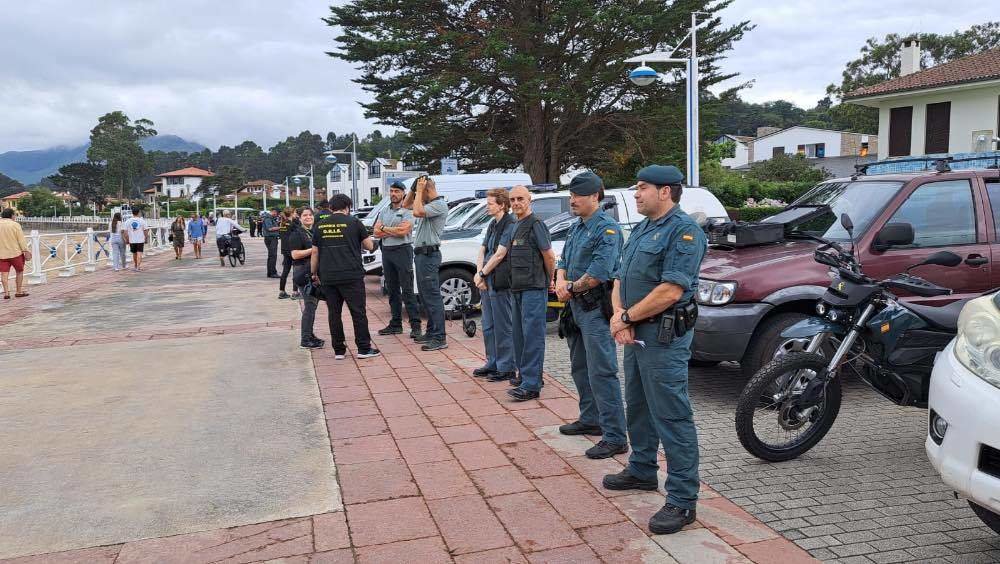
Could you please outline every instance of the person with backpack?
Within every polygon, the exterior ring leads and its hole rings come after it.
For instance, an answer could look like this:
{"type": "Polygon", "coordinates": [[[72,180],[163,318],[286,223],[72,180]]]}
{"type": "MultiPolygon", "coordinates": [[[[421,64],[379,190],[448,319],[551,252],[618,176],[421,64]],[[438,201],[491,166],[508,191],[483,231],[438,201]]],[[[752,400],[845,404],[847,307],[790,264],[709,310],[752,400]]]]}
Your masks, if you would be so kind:
{"type": "Polygon", "coordinates": [[[511,380],[516,377],[512,335],[512,299],[510,289],[510,261],[502,259],[486,272],[485,267],[495,255],[501,238],[515,221],[509,212],[510,202],[508,190],[501,188],[487,191],[487,211],[493,218],[487,228],[477,262],[478,269],[474,281],[480,291],[482,315],[481,321],[487,359],[483,366],[474,370],[472,375],[495,381],[511,380]]]}

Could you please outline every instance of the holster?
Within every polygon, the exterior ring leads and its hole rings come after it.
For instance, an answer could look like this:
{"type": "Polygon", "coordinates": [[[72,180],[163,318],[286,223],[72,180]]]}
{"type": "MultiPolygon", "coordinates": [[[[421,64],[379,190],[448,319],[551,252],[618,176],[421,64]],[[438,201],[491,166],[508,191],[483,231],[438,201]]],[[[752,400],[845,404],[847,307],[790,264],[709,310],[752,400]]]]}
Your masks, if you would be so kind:
{"type": "Polygon", "coordinates": [[[574,319],[570,305],[567,302],[560,311],[558,321],[558,336],[564,339],[573,334],[578,334],[580,330],[574,319]]]}
{"type": "Polygon", "coordinates": [[[601,307],[602,314],[606,320],[610,320],[613,315],[613,307],[611,301],[611,291],[607,284],[601,284],[589,290],[573,297],[579,301],[583,310],[589,312],[601,307]]]}
{"type": "Polygon", "coordinates": [[[696,321],[698,317],[698,307],[696,302],[692,301],[682,306],[675,306],[675,323],[674,325],[676,337],[681,337],[690,330],[694,329],[696,321]]]}

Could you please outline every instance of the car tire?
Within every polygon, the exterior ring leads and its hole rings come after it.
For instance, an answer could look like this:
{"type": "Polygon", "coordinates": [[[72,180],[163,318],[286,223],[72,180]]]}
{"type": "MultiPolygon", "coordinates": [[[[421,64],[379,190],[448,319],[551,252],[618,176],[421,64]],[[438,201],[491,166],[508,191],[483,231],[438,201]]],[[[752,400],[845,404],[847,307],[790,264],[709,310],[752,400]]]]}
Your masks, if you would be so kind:
{"type": "Polygon", "coordinates": [[[750,378],[771,361],[776,359],[776,351],[782,343],[781,333],[789,327],[808,317],[804,314],[795,312],[777,314],[764,320],[754,333],[748,347],[740,361],[741,371],[746,378],[750,378]]]}
{"type": "Polygon", "coordinates": [[[1000,534],[1000,515],[992,511],[969,500],[968,502],[970,507],[979,519],[983,521],[988,527],[998,534],[1000,534]]]}
{"type": "Polygon", "coordinates": [[[445,308],[445,315],[447,319],[454,319],[460,317],[461,313],[457,311],[457,297],[459,292],[468,291],[470,299],[468,305],[477,305],[480,301],[479,291],[474,284],[473,275],[464,269],[451,267],[440,270],[439,278],[442,297],[445,308]]]}

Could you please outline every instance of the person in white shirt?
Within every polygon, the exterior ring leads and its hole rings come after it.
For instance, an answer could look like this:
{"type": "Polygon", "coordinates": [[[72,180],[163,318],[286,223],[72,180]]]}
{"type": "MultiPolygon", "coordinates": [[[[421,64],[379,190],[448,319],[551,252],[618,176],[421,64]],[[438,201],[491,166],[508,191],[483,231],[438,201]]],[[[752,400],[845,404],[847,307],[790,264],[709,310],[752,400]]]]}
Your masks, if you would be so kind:
{"type": "Polygon", "coordinates": [[[144,219],[139,214],[138,209],[132,209],[132,217],[124,222],[124,232],[128,240],[133,259],[134,271],[141,271],[142,256],[144,251],[144,245],[147,241],[147,224],[144,219]]]}
{"type": "Polygon", "coordinates": [[[222,217],[217,219],[216,224],[216,239],[220,257],[220,265],[225,266],[224,258],[226,255],[226,249],[229,244],[231,234],[235,231],[238,233],[243,229],[231,217],[231,212],[224,209],[222,217]]]}

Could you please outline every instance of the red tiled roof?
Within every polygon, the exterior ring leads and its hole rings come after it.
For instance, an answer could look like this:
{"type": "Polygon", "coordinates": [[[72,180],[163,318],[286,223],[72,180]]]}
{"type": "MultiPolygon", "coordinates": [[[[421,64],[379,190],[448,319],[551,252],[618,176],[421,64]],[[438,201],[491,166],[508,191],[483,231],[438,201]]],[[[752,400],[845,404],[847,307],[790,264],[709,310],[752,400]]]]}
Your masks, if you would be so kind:
{"type": "Polygon", "coordinates": [[[23,191],[18,193],[12,194],[1,199],[3,200],[18,200],[29,195],[29,192],[23,191]]]}
{"type": "Polygon", "coordinates": [[[845,100],[880,95],[990,80],[1000,79],[1000,48],[968,56],[921,71],[850,92],[844,98],[845,100]]]}
{"type": "Polygon", "coordinates": [[[159,177],[210,177],[215,175],[211,172],[195,167],[188,167],[182,169],[157,175],[159,177]]]}

